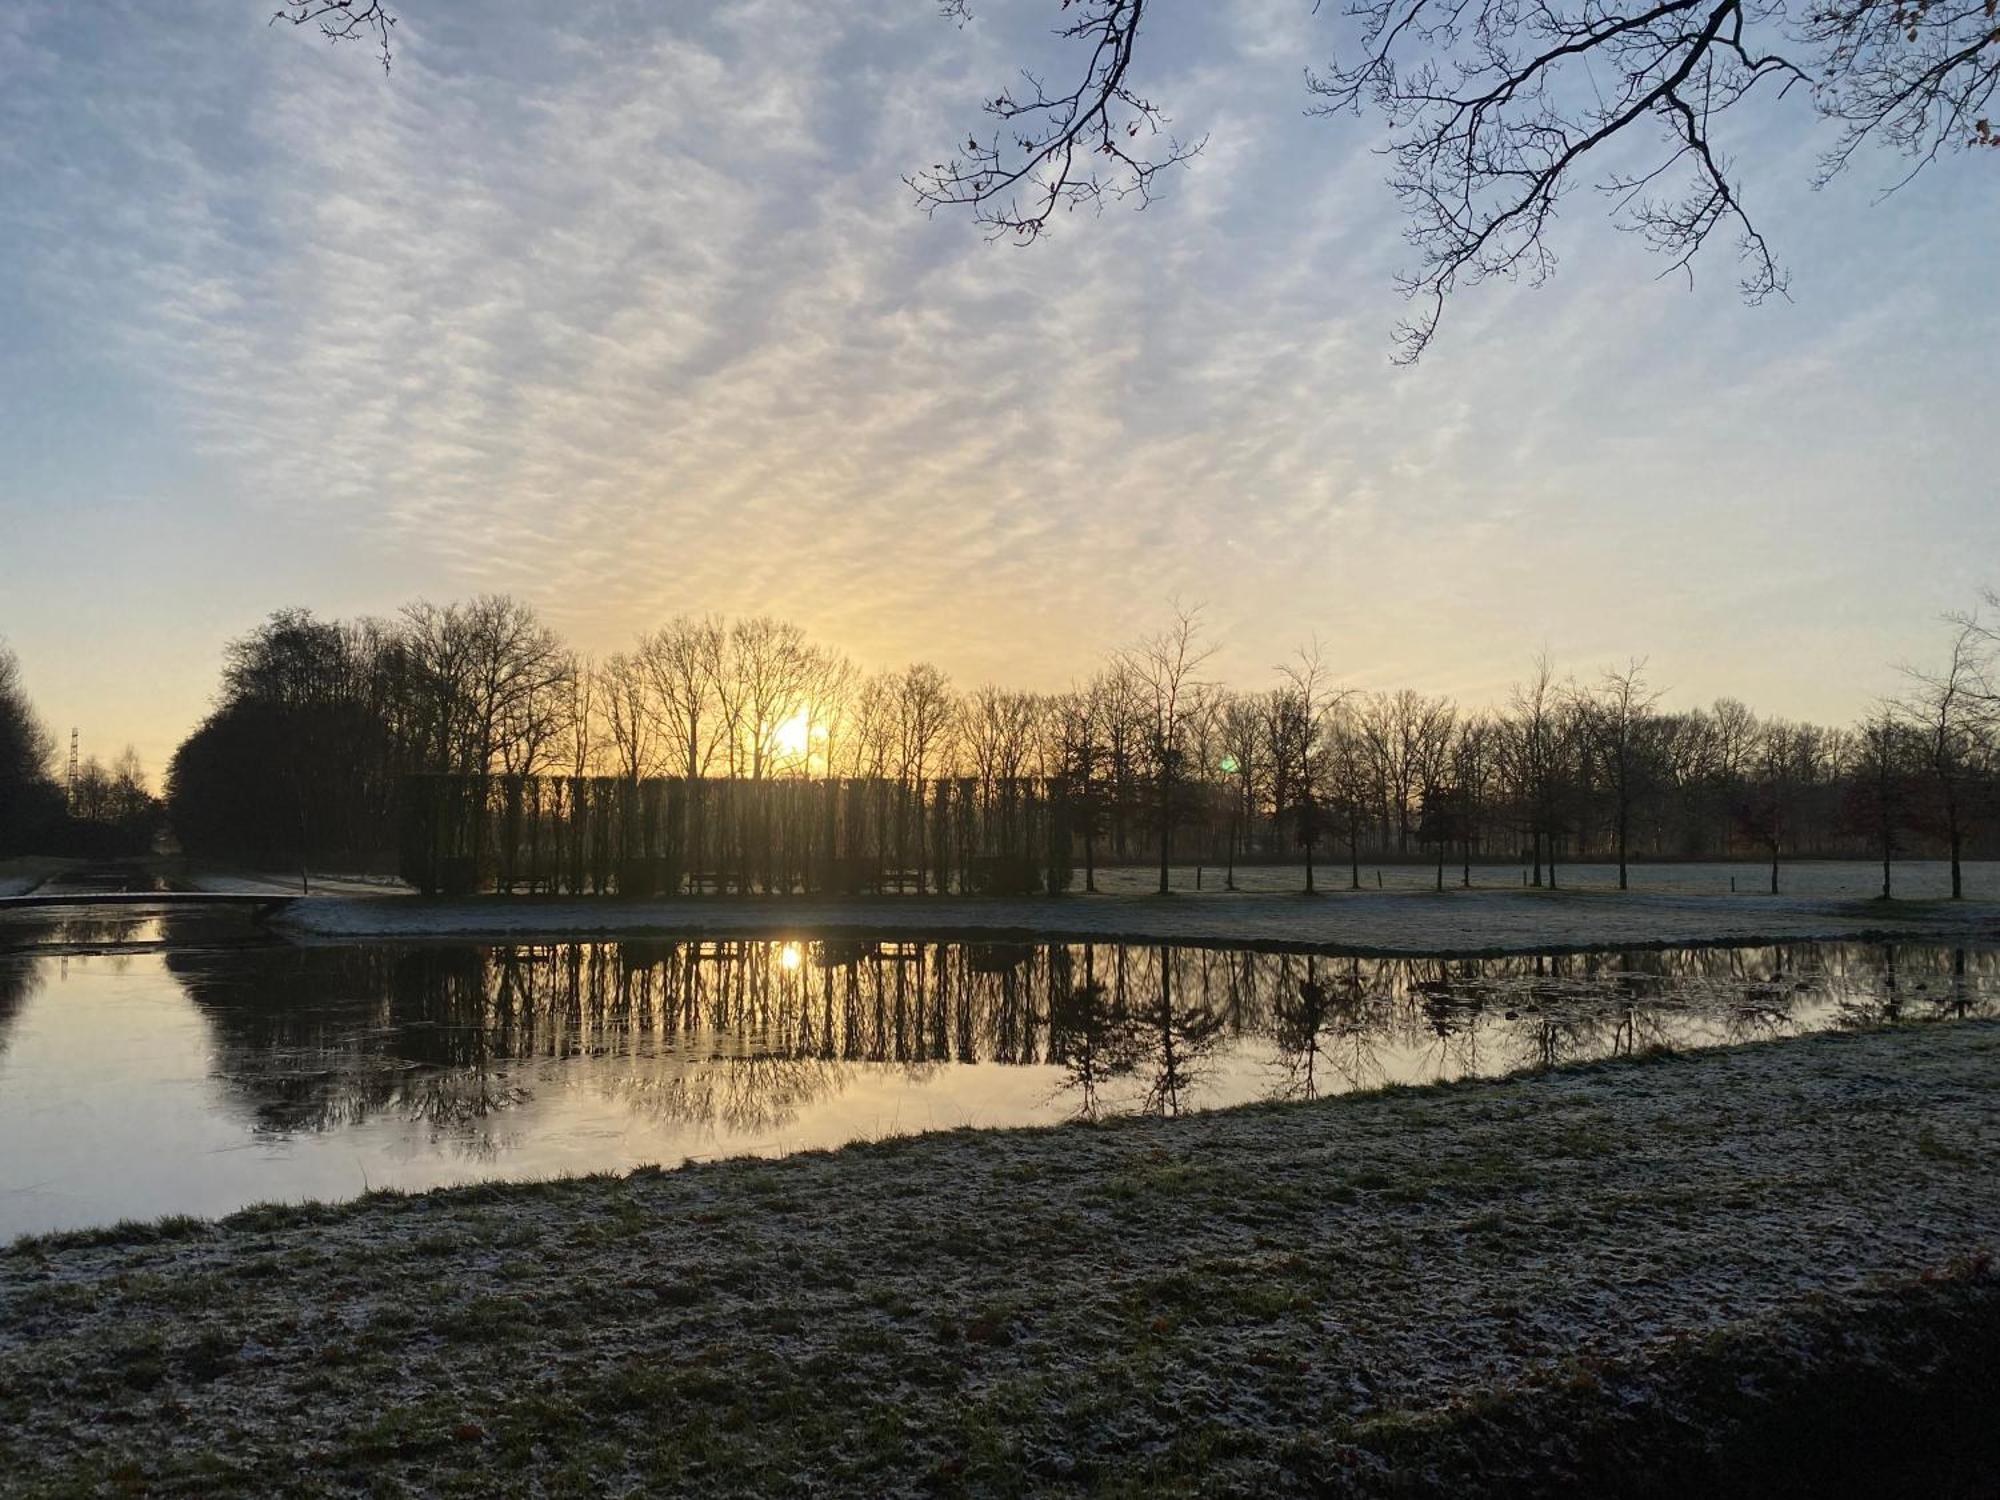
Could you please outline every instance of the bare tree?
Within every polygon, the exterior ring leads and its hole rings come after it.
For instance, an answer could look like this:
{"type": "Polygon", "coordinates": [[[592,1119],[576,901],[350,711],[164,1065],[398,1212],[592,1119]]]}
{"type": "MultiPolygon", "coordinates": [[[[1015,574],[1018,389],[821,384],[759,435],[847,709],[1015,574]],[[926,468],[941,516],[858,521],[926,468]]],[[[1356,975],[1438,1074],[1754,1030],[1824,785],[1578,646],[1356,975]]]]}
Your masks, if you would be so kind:
{"type": "Polygon", "coordinates": [[[895,755],[897,708],[900,686],[899,674],[880,672],[863,679],[852,695],[845,731],[839,743],[837,764],[842,767],[842,773],[850,777],[879,779],[890,775],[895,755]]]}
{"type": "Polygon", "coordinates": [[[1486,714],[1470,714],[1461,721],[1451,752],[1452,775],[1459,802],[1462,888],[1470,888],[1470,866],[1474,845],[1479,836],[1480,820],[1485,804],[1495,756],[1496,725],[1486,714]]]}
{"type": "Polygon", "coordinates": [[[899,678],[896,702],[896,739],[899,776],[913,786],[921,788],[930,776],[948,771],[953,761],[951,733],[957,716],[955,699],[947,676],[932,664],[921,662],[910,665],[899,678]]]}
{"type": "Polygon", "coordinates": [[[1573,721],[1546,654],[1536,656],[1534,673],[1527,683],[1513,688],[1509,715],[1501,722],[1500,755],[1533,845],[1533,885],[1542,886],[1545,854],[1550,885],[1556,882],[1556,836],[1564,820],[1573,721]]]}
{"type": "Polygon", "coordinates": [[[1989,729],[1987,663],[1981,649],[1986,634],[1976,615],[1953,617],[1954,631],[1946,665],[1936,673],[1905,667],[1912,686],[1900,709],[1921,743],[1923,761],[1934,790],[1948,848],[1952,899],[1963,898],[1962,864],[1967,786],[1974,774],[1984,733],[1989,729]]]}
{"type": "Polygon", "coordinates": [[[719,744],[711,722],[717,702],[718,685],[724,674],[726,627],[719,618],[678,616],[639,643],[636,659],[646,678],[650,704],[658,719],[658,731],[671,747],[667,761],[678,774],[692,781],[708,775],[719,744]]]}
{"type": "Polygon", "coordinates": [[[900,853],[908,842],[908,830],[901,821],[907,806],[915,815],[915,865],[919,892],[926,889],[930,840],[923,813],[929,779],[948,770],[954,760],[952,734],[957,714],[956,701],[946,675],[930,663],[914,663],[897,680],[894,707],[896,774],[908,794],[898,805],[897,845],[900,853]]]}
{"type": "Polygon", "coordinates": [[[734,708],[734,731],[752,780],[761,780],[771,773],[782,733],[805,709],[822,662],[798,626],[766,616],[737,620],[728,634],[732,684],[726,699],[734,708]]]}
{"type": "Polygon", "coordinates": [[[1780,860],[1784,841],[1791,836],[1798,798],[1812,749],[1799,727],[1774,720],[1763,725],[1753,772],[1747,779],[1738,799],[1738,825],[1764,848],[1769,860],[1769,893],[1780,894],[1780,860]]]}
{"type": "Polygon", "coordinates": [[[1901,854],[1900,837],[1907,820],[1909,771],[1915,758],[1909,727],[1889,707],[1862,726],[1857,739],[1857,755],[1850,795],[1853,821],[1873,838],[1880,859],[1882,874],[1880,897],[1886,901],[1892,897],[1893,862],[1901,854]]]}
{"type": "Polygon", "coordinates": [[[604,718],[619,759],[618,772],[624,780],[635,783],[658,769],[657,727],[661,716],[651,690],[651,677],[641,655],[614,654],[606,659],[598,673],[598,692],[604,718]]]}
{"type": "Polygon", "coordinates": [[[1091,683],[1092,714],[1104,756],[1104,812],[1114,854],[1121,858],[1126,855],[1128,824],[1141,803],[1147,735],[1145,690],[1132,666],[1122,655],[1115,655],[1091,683]]]}
{"type": "Polygon", "coordinates": [[[62,797],[51,774],[54,751],[53,741],[32,707],[21,680],[17,657],[0,641],[0,855],[27,848],[55,821],[62,807],[62,797]]]}
{"type": "Polygon", "coordinates": [[[1225,888],[1235,890],[1235,862],[1246,832],[1254,823],[1260,798],[1266,791],[1270,778],[1265,762],[1265,711],[1262,697],[1232,696],[1222,711],[1220,730],[1222,757],[1219,763],[1230,794],[1230,820],[1227,838],[1228,860],[1225,888]]]}
{"type": "Polygon", "coordinates": [[[484,776],[499,768],[503,753],[518,762],[520,746],[512,742],[523,735],[539,740],[544,726],[542,707],[550,690],[560,684],[571,664],[567,651],[529,605],[509,597],[486,595],[467,603],[439,607],[420,600],[404,609],[405,638],[426,705],[421,717],[445,767],[484,776]]]}
{"type": "Polygon", "coordinates": [[[1360,889],[1359,870],[1362,826],[1373,809],[1379,806],[1373,756],[1369,739],[1351,705],[1344,705],[1333,714],[1328,729],[1328,763],[1330,774],[1330,793],[1344,825],[1350,875],[1350,889],[1360,889]]]}
{"type": "Polygon", "coordinates": [[[1375,761],[1385,823],[1394,824],[1397,854],[1408,854],[1422,787],[1438,782],[1456,713],[1448,699],[1428,698],[1407,688],[1396,692],[1372,694],[1360,714],[1359,722],[1375,761]]]}
{"type": "Polygon", "coordinates": [[[559,650],[548,666],[518,693],[510,695],[501,715],[498,739],[499,768],[505,775],[521,777],[537,776],[556,763],[564,748],[570,708],[575,698],[574,682],[580,668],[576,656],[566,650],[559,650]]]}
{"type": "Polygon", "coordinates": [[[1041,700],[1034,694],[1004,690],[989,683],[967,696],[960,708],[959,740],[966,750],[970,769],[980,785],[982,797],[990,803],[999,784],[1020,779],[1032,759],[1043,709],[1041,700]]]}
{"type": "Polygon", "coordinates": [[[595,665],[585,657],[578,657],[569,681],[570,695],[563,718],[565,741],[564,770],[570,777],[580,779],[590,774],[596,763],[598,752],[598,735],[602,706],[598,691],[598,674],[595,665]]]}
{"type": "Polygon", "coordinates": [[[1278,667],[1284,683],[1273,696],[1272,705],[1277,731],[1272,737],[1275,756],[1286,768],[1285,781],[1292,794],[1291,818],[1297,843],[1304,855],[1304,883],[1307,894],[1314,892],[1314,854],[1322,833],[1327,775],[1328,719],[1347,695],[1333,688],[1318,637],[1298,649],[1293,660],[1278,667]]]}
{"type": "Polygon", "coordinates": [[[1103,697],[1100,680],[1061,696],[1052,714],[1058,739],[1057,774],[1062,778],[1069,833],[1082,842],[1086,893],[1095,893],[1097,841],[1106,829],[1110,799],[1107,750],[1103,734],[1103,697]]]}
{"type": "Polygon", "coordinates": [[[1632,820],[1636,807],[1650,789],[1654,761],[1652,735],[1654,712],[1660,696],[1645,683],[1643,658],[1633,658],[1623,670],[1606,670],[1596,692],[1574,695],[1586,748],[1610,793],[1619,890],[1628,890],[1628,855],[1632,820]]]}
{"type": "Polygon", "coordinates": [[[858,673],[852,661],[837,651],[817,650],[803,710],[805,748],[797,769],[802,774],[811,774],[815,755],[824,775],[833,776],[837,757],[845,743],[851,723],[858,673]]]}
{"type": "Polygon", "coordinates": [[[1149,774],[1159,837],[1158,892],[1167,895],[1174,821],[1180,807],[1181,786],[1186,774],[1187,743],[1193,714],[1199,706],[1197,673],[1215,649],[1202,640],[1201,607],[1186,608],[1174,603],[1172,623],[1119,656],[1141,688],[1141,699],[1146,715],[1149,774]]]}

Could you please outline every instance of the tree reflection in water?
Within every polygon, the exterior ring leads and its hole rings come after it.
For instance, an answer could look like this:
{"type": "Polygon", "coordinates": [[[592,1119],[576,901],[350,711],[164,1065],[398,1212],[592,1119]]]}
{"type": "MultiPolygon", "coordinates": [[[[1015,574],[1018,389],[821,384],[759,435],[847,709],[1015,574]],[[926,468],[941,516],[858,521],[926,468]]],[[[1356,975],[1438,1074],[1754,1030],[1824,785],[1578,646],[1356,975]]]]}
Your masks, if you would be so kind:
{"type": "Polygon", "coordinates": [[[14,1023],[42,983],[42,963],[28,956],[0,953],[0,1060],[5,1056],[14,1023]]]}
{"type": "MultiPolygon", "coordinates": [[[[954,1069],[976,1064],[1049,1070],[1049,1117],[1143,1110],[1165,1114],[1268,1095],[1308,1098],[1391,1082],[1418,1082],[1892,1020],[1993,1013],[2000,990],[1996,954],[1910,946],[1812,945],[1480,959],[1365,959],[1153,946],[875,941],[651,941],[228,949],[176,944],[167,918],[166,963],[215,1029],[218,1076],[263,1132],[324,1131],[386,1115],[419,1121],[475,1150],[490,1148],[491,1122],[553,1084],[592,1089],[644,1118],[743,1135],[782,1129],[874,1067],[951,1089],[954,1069]],[[551,1073],[548,1065],[586,1059],[591,1066],[551,1073]]],[[[0,966],[0,1040],[9,1014],[8,967],[0,966]]]]}

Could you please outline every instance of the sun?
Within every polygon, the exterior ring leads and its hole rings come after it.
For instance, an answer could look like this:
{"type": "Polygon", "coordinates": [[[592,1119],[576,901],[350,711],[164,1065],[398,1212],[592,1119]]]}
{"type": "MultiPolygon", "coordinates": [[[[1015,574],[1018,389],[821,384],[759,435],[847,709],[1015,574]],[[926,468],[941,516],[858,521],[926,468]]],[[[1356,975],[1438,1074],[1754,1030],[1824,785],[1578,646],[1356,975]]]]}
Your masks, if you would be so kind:
{"type": "Polygon", "coordinates": [[[789,757],[804,756],[810,748],[812,735],[810,717],[806,710],[802,709],[781,723],[775,729],[773,742],[775,750],[781,755],[789,757]]]}
{"type": "Polygon", "coordinates": [[[772,750],[778,759],[792,761],[803,768],[815,754],[823,758],[829,736],[827,726],[815,720],[809,708],[802,708],[776,725],[772,733],[772,750]]]}

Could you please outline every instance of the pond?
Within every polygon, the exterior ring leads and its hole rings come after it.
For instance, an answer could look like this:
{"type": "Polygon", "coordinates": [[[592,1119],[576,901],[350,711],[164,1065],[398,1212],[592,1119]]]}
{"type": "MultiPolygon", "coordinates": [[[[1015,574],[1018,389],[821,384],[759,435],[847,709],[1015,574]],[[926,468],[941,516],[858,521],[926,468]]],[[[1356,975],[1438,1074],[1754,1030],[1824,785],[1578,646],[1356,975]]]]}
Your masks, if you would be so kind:
{"type": "Polygon", "coordinates": [[[1807,944],[1496,959],[1361,960],[1184,947],[912,941],[601,941],[495,945],[294,946],[268,937],[242,915],[93,908],[65,918],[11,919],[0,931],[0,1236],[180,1212],[215,1215],[249,1204],[805,1149],[917,1130],[1033,1124],[1138,1110],[1172,1114],[1255,1100],[1458,1078],[1669,1047],[1720,1045],[1894,1019],[1941,1020],[2000,1012],[2000,952],[1915,945],[1807,944]]]}

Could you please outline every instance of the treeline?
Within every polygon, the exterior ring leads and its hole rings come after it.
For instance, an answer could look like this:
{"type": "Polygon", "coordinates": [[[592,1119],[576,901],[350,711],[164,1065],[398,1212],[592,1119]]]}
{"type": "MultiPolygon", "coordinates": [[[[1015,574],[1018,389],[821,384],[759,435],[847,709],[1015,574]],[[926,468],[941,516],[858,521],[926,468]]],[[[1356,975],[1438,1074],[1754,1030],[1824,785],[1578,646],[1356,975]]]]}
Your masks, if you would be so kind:
{"type": "Polygon", "coordinates": [[[108,768],[94,756],[79,762],[74,779],[57,773],[56,742],[36,714],[22,687],[17,658],[0,642],[0,856],[34,853],[96,858],[148,853],[163,825],[164,807],[151,793],[138,754],[129,746],[108,768]]]}
{"type": "MultiPolygon", "coordinates": [[[[990,685],[961,691],[928,662],[869,674],[783,620],[678,617],[599,663],[578,656],[521,601],[491,596],[448,606],[414,603],[392,620],[327,621],[285,611],[229,646],[217,707],[175,755],[168,779],[172,824],[190,853],[254,861],[392,869],[407,852],[412,776],[444,777],[473,802],[451,847],[480,866],[454,883],[500,881],[509,806],[554,807],[548,837],[582,836],[561,807],[684,805],[778,806],[743,789],[805,781],[894,789],[912,823],[897,876],[933,861],[920,843],[938,798],[987,809],[1009,788],[1033,787],[1088,885],[1100,863],[1181,861],[1218,865],[1277,860],[1340,864],[1357,884],[1362,860],[1426,859],[1468,881],[1474,861],[1518,858],[1540,885],[1572,860],[1645,858],[1761,858],[1777,873],[1785,858],[1859,857],[1894,859],[1991,853],[2000,799],[1991,629],[1975,614],[1955,618],[1939,670],[1909,672],[1904,694],[1858,725],[1835,728],[1760,717],[1738,701],[1669,709],[1639,662],[1580,681],[1539,660],[1503,706],[1477,710],[1408,690],[1366,693],[1342,689],[1317,646],[1302,651],[1258,690],[1214,682],[1199,615],[1185,611],[1066,692],[1042,695],[990,685]]],[[[791,797],[758,827],[769,848],[830,848],[816,828],[838,797],[791,797]]],[[[813,880],[808,864],[768,857],[732,838],[745,888],[794,889],[813,880]]],[[[647,878],[652,889],[712,888],[729,883],[697,858],[647,878]]]]}

